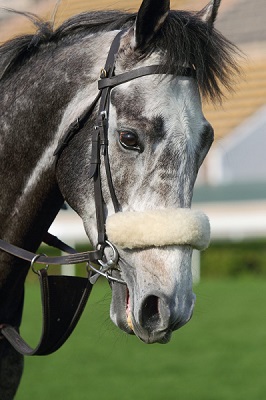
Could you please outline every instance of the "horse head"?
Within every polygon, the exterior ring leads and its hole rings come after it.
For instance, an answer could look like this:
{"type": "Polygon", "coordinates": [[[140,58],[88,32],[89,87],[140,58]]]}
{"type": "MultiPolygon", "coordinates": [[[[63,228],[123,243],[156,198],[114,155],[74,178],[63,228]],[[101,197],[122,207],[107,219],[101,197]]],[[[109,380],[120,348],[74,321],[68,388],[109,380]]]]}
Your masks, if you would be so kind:
{"type": "MultiPolygon", "coordinates": [[[[119,206],[119,212],[115,212],[106,174],[101,170],[101,188],[103,197],[107,236],[119,253],[118,267],[111,273],[125,283],[111,282],[112,291],[111,318],[118,327],[130,334],[135,334],[146,343],[168,343],[172,332],[187,323],[191,318],[195,301],[192,285],[191,261],[193,248],[201,249],[207,246],[209,238],[209,226],[206,216],[190,210],[194,185],[198,171],[213,141],[213,129],[202,113],[201,94],[219,97],[220,91],[217,80],[223,80],[224,66],[228,59],[223,60],[224,50],[221,37],[213,27],[220,1],[212,0],[200,13],[170,12],[170,1],[143,0],[134,22],[123,27],[114,66],[114,75],[118,76],[156,64],[160,70],[154,73],[123,81],[111,88],[108,112],[108,148],[112,183],[119,206]],[[217,61],[216,57],[220,57],[221,64],[215,72],[217,61]],[[189,69],[190,73],[183,73],[189,69]]],[[[62,153],[57,164],[57,175],[60,188],[65,198],[81,217],[86,231],[93,245],[98,245],[97,226],[93,196],[93,179],[89,179],[89,170],[92,160],[91,151],[91,135],[93,123],[89,122],[62,153]]],[[[118,30],[104,33],[97,43],[97,69],[94,65],[93,71],[99,71],[104,62],[111,44],[118,30]]]]}

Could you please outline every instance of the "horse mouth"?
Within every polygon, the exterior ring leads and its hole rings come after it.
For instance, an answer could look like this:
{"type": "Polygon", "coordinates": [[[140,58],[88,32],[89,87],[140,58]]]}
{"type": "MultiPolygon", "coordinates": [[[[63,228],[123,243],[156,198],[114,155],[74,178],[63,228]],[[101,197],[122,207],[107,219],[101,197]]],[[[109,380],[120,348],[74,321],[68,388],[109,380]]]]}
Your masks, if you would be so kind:
{"type": "MultiPolygon", "coordinates": [[[[147,344],[158,343],[165,344],[169,342],[171,337],[172,331],[171,329],[162,330],[162,331],[155,333],[148,329],[146,329],[138,324],[135,320],[132,308],[132,303],[128,287],[119,283],[113,282],[111,286],[112,286],[112,300],[110,314],[112,320],[118,328],[130,335],[135,335],[142,341],[147,344]]],[[[144,321],[140,321],[141,325],[145,325],[144,321]]],[[[146,315],[142,317],[146,318],[146,315]]]]}
{"type": "MultiPolygon", "coordinates": [[[[127,285],[115,282],[111,282],[112,295],[112,299],[110,313],[111,320],[122,330],[128,334],[135,334],[134,331],[133,326],[131,309],[129,291],[127,285]]],[[[113,272],[113,276],[121,280],[120,272],[115,270],[113,272]]]]}
{"type": "Polygon", "coordinates": [[[126,317],[128,328],[131,329],[132,333],[134,333],[132,317],[131,310],[130,300],[129,291],[127,287],[126,304],[126,317]]]}

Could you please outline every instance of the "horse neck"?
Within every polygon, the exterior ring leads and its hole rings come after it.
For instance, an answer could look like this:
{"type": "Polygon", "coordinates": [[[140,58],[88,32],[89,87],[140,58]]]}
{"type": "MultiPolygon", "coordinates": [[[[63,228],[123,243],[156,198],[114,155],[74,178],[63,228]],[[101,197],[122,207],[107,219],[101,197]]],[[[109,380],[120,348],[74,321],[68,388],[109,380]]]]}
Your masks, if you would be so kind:
{"type": "MultiPolygon", "coordinates": [[[[58,187],[55,172],[55,158],[53,154],[61,138],[70,125],[90,104],[98,92],[97,84],[100,68],[104,65],[107,49],[115,33],[104,33],[106,40],[101,41],[98,37],[89,38],[83,44],[77,43],[72,46],[57,47],[51,50],[51,46],[43,49],[21,67],[9,74],[7,78],[0,80],[0,94],[4,96],[1,100],[0,121],[0,179],[1,185],[0,208],[0,238],[32,251],[36,251],[45,233],[51,224],[61,206],[63,199],[58,187]]],[[[19,325],[22,306],[23,290],[23,284],[29,265],[0,251],[0,304],[5,304],[4,310],[0,308],[1,323],[9,314],[9,322],[15,326],[19,325]]]]}
{"type": "Polygon", "coordinates": [[[22,246],[26,243],[32,249],[38,247],[42,234],[50,225],[62,203],[62,199],[57,186],[55,174],[55,160],[53,154],[58,142],[71,123],[83,112],[97,94],[97,80],[101,66],[104,65],[107,50],[115,32],[109,32],[99,35],[93,35],[75,42],[70,46],[58,46],[51,49],[51,45],[41,51],[33,58],[27,61],[4,80],[0,81],[0,92],[4,93],[2,110],[0,115],[2,131],[0,137],[1,141],[0,154],[1,163],[0,178],[3,189],[0,200],[0,237],[22,246]],[[97,53],[97,65],[94,63],[97,53]]]}
{"type": "MultiPolygon", "coordinates": [[[[48,229],[63,201],[56,183],[52,160],[48,155],[50,146],[49,142],[49,138],[46,134],[48,126],[46,122],[42,129],[38,113],[31,113],[30,110],[31,103],[30,96],[23,96],[23,102],[27,106],[23,118],[22,113],[16,111],[16,104],[10,111],[10,118],[12,123],[7,132],[2,132],[2,150],[0,155],[1,161],[0,179],[2,184],[3,190],[0,201],[1,238],[11,242],[20,246],[27,244],[27,248],[34,251],[38,246],[42,239],[43,232],[48,229]]],[[[30,93],[34,98],[34,93],[30,93]]]]}

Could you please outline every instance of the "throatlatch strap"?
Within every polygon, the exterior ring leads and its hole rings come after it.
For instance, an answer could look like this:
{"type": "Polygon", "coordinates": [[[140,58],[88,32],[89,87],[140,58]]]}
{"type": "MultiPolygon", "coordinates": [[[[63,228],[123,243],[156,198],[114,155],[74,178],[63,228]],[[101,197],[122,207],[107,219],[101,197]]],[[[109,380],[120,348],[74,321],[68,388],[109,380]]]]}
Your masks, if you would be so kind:
{"type": "Polygon", "coordinates": [[[38,272],[40,283],[42,300],[43,322],[42,335],[39,343],[35,349],[31,348],[22,338],[14,327],[7,325],[2,326],[1,333],[18,352],[24,355],[30,356],[37,355],[41,356],[50,354],[54,352],[62,346],[68,338],[77,324],[86,304],[92,289],[92,285],[88,278],[73,277],[65,276],[48,276],[45,268],[38,272]]]}

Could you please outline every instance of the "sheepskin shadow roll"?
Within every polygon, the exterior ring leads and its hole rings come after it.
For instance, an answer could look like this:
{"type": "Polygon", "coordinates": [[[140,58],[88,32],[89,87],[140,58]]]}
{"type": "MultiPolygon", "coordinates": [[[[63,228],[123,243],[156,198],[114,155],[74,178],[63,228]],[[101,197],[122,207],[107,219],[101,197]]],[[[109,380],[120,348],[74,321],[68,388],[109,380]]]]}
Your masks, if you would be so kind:
{"type": "Polygon", "coordinates": [[[108,238],[111,242],[120,247],[132,249],[137,248],[143,248],[153,246],[157,247],[169,245],[189,245],[194,248],[202,251],[208,247],[210,240],[210,225],[208,217],[201,211],[179,208],[181,209],[166,209],[150,210],[143,212],[119,212],[110,216],[107,218],[106,227],[108,238]]]}

